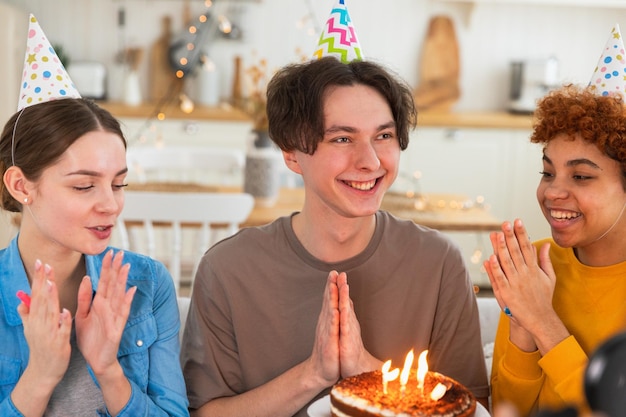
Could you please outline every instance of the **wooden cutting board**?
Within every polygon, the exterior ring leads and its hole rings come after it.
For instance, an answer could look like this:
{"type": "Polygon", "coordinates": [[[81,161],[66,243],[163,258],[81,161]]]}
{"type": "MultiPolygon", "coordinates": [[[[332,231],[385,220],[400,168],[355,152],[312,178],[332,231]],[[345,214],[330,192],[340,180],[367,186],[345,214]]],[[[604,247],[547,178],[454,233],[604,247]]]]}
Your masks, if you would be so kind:
{"type": "Polygon", "coordinates": [[[169,98],[178,100],[178,96],[183,88],[183,79],[177,78],[169,62],[168,54],[170,42],[172,34],[172,24],[170,15],[162,18],[162,27],[160,37],[156,40],[151,49],[150,54],[149,72],[150,100],[156,103],[167,95],[170,88],[172,88],[169,98]]]}
{"type": "Polygon", "coordinates": [[[459,48],[452,19],[446,16],[434,16],[430,19],[428,29],[423,45],[419,66],[420,72],[418,86],[415,92],[416,103],[419,109],[430,109],[449,110],[460,96],[459,80],[460,68],[459,48]]]}

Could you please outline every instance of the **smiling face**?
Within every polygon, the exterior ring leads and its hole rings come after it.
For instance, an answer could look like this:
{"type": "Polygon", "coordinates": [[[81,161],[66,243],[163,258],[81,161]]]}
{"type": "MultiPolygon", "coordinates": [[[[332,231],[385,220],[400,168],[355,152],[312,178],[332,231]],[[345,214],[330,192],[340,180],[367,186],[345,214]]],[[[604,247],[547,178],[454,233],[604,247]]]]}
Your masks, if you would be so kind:
{"type": "Polygon", "coordinates": [[[117,134],[101,131],[94,131],[81,136],[65,151],[57,162],[44,170],[40,180],[36,182],[28,182],[25,186],[29,193],[29,204],[24,207],[21,233],[32,244],[48,247],[52,245],[72,251],[87,254],[98,254],[106,248],[110,239],[115,222],[123,207],[124,197],[123,188],[126,171],[125,147],[121,138],[117,134]]]}
{"type": "Polygon", "coordinates": [[[623,187],[620,167],[618,163],[604,154],[593,144],[587,143],[576,136],[572,142],[571,137],[564,135],[558,135],[547,144],[544,150],[543,167],[543,175],[537,190],[537,197],[543,213],[550,225],[554,241],[563,247],[588,248],[592,247],[610,249],[620,246],[626,225],[626,217],[623,211],[626,201],[626,193],[623,187]]]}
{"type": "Polygon", "coordinates": [[[358,84],[353,86],[342,86],[329,89],[325,95],[324,106],[324,136],[313,155],[309,155],[299,151],[286,152],[286,160],[289,167],[303,176],[306,192],[305,208],[333,213],[346,217],[359,217],[371,215],[377,211],[380,206],[383,196],[397,176],[400,153],[400,148],[396,132],[394,120],[389,106],[385,99],[373,88],[358,84]]]}

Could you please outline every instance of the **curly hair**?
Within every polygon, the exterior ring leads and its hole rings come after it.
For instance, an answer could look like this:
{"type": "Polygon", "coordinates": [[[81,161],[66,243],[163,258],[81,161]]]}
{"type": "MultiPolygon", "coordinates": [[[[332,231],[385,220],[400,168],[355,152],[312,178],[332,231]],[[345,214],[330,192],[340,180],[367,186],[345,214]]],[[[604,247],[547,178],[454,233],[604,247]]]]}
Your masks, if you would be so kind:
{"type": "Polygon", "coordinates": [[[570,84],[554,90],[539,101],[535,114],[533,132],[530,138],[531,142],[546,145],[559,134],[565,134],[573,140],[576,136],[582,138],[585,142],[596,145],[600,151],[620,164],[622,172],[622,182],[626,188],[626,108],[623,97],[619,95],[599,96],[592,87],[581,87],[570,84]]]}

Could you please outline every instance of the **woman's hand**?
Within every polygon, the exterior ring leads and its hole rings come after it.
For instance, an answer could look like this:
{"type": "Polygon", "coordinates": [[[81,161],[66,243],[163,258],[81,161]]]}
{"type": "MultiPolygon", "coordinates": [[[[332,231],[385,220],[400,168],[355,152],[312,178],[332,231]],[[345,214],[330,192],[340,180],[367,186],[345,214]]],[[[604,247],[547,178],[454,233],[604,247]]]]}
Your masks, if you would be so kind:
{"type": "Polygon", "coordinates": [[[18,306],[18,311],[24,326],[24,334],[29,347],[29,361],[28,365],[41,379],[43,383],[49,382],[53,387],[63,378],[68,366],[71,353],[70,338],[72,323],[71,314],[65,308],[61,313],[58,291],[54,278],[54,270],[48,265],[43,265],[38,259],[35,264],[34,275],[32,279],[31,298],[30,308],[23,303],[18,306]]]}
{"type": "Polygon", "coordinates": [[[106,374],[108,370],[119,367],[117,355],[123,331],[126,324],[136,287],[126,290],[126,285],[130,264],[122,265],[123,257],[123,252],[118,252],[114,257],[111,249],[104,257],[97,291],[92,303],[92,290],[91,281],[88,275],[84,277],[79,289],[76,319],[77,344],[86,361],[92,368],[96,376],[106,374]]]}
{"type": "Polygon", "coordinates": [[[23,302],[17,308],[24,327],[24,333],[29,349],[29,361],[23,373],[11,394],[11,398],[14,404],[23,415],[41,415],[45,410],[54,389],[62,379],[68,367],[71,354],[70,337],[72,325],[71,314],[65,308],[61,313],[58,292],[52,268],[47,265],[43,266],[41,262],[37,260],[32,278],[30,307],[23,302]]]}
{"type": "Polygon", "coordinates": [[[523,350],[532,351],[539,347],[543,354],[568,334],[562,334],[565,329],[552,306],[556,277],[549,256],[549,243],[540,247],[539,262],[537,260],[537,252],[530,240],[522,222],[518,219],[512,224],[506,221],[502,226],[502,232],[492,233],[490,237],[494,253],[484,264],[494,292],[500,306],[503,310],[509,308],[511,321],[511,341],[523,350]],[[556,330],[558,335],[549,342],[545,337],[556,330]]]}

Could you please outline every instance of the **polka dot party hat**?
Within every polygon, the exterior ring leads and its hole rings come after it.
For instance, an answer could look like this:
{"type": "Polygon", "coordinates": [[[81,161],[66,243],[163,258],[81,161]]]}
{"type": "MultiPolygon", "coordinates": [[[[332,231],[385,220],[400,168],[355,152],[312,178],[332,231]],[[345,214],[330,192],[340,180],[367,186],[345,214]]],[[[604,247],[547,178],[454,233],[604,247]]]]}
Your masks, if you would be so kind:
{"type": "Polygon", "coordinates": [[[348,63],[354,60],[359,60],[363,59],[361,48],[344,0],[337,0],[336,4],[332,9],[323,31],[319,39],[318,45],[312,58],[319,59],[325,56],[334,56],[344,63],[348,63]]]}
{"type": "Polygon", "coordinates": [[[36,18],[31,14],[29,18],[29,25],[24,67],[23,66],[22,80],[17,110],[21,110],[32,105],[61,98],[77,98],[81,97],[64,67],[40,26],[36,18]]]}
{"type": "Polygon", "coordinates": [[[626,53],[622,37],[620,32],[619,25],[616,24],[612,30],[610,35],[603,50],[600,58],[592,76],[589,85],[595,90],[598,95],[606,96],[615,93],[626,94],[626,53]]]}

